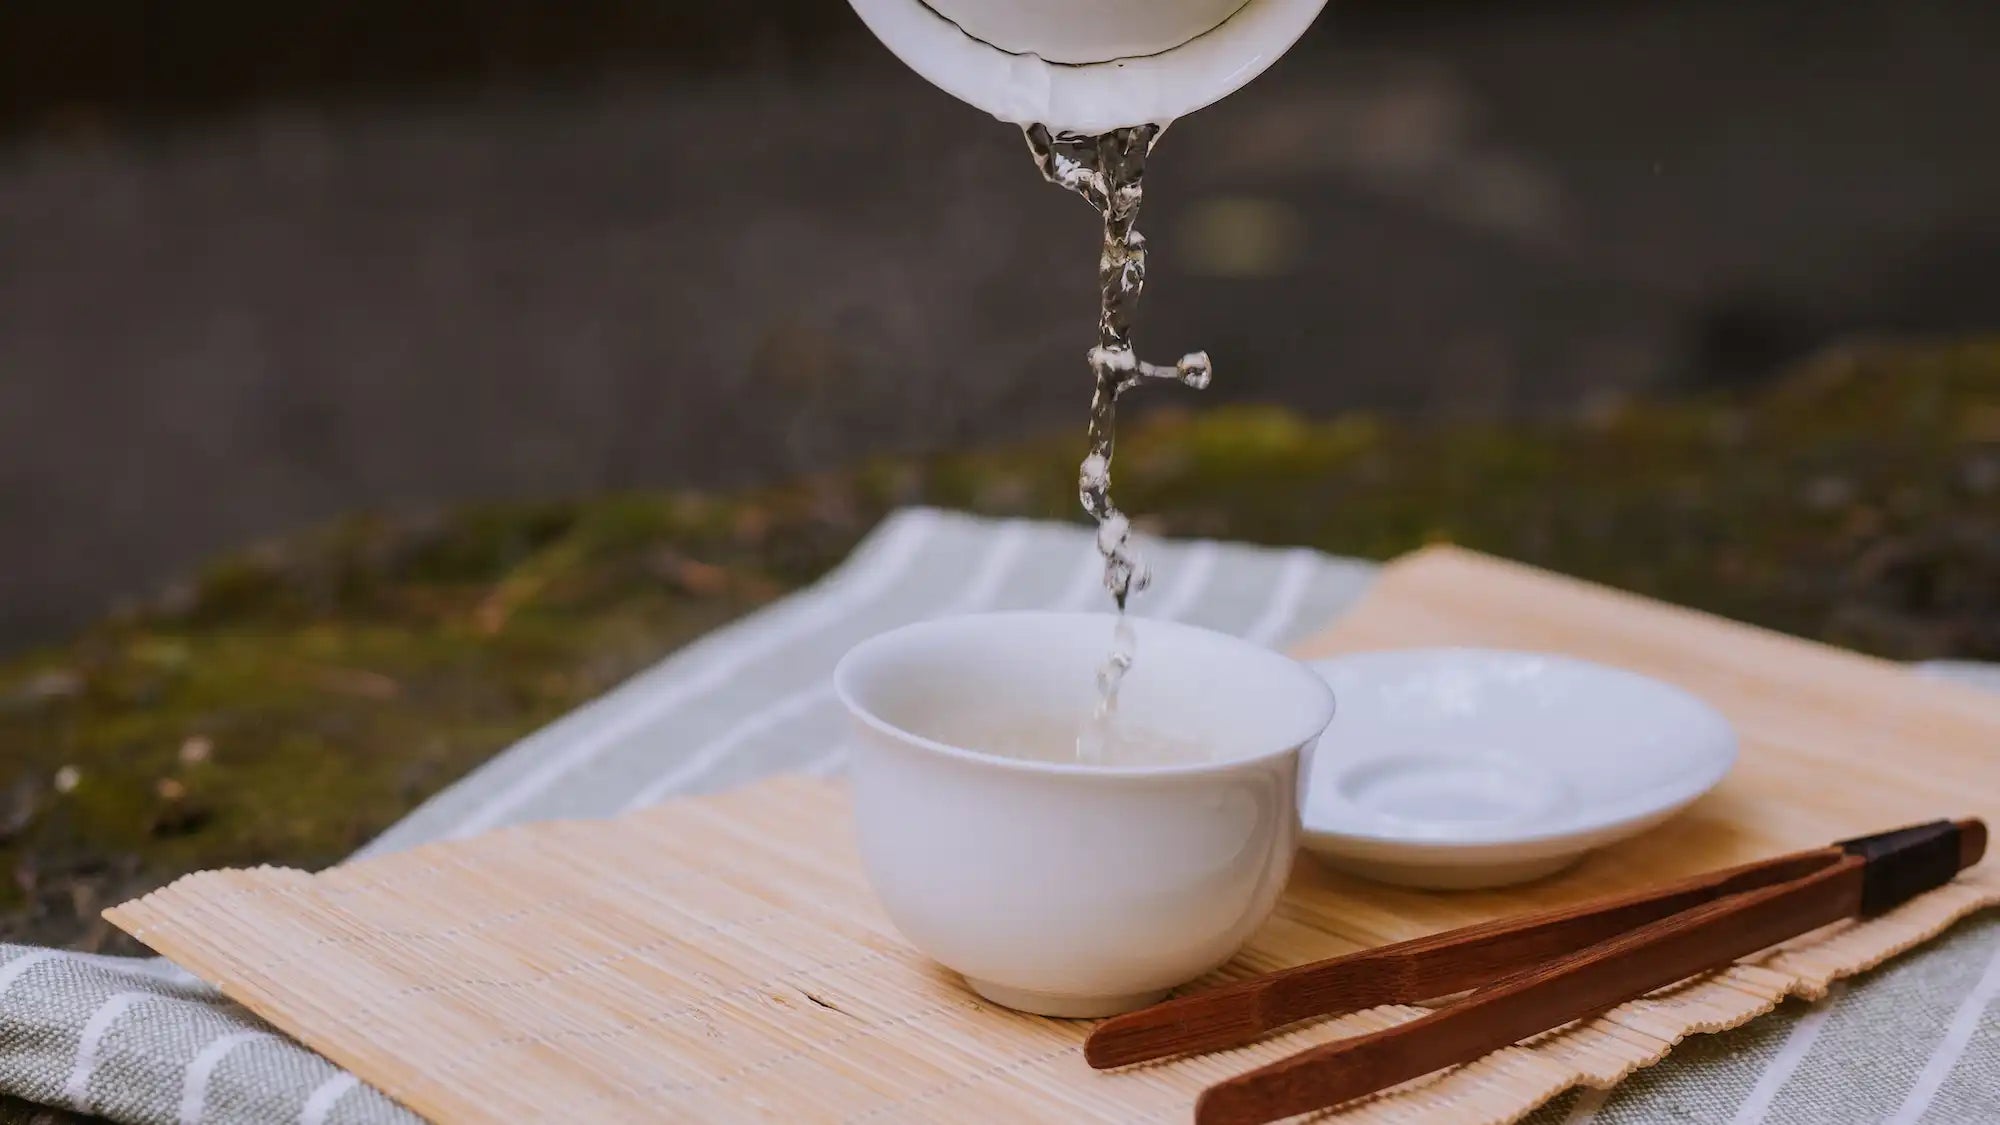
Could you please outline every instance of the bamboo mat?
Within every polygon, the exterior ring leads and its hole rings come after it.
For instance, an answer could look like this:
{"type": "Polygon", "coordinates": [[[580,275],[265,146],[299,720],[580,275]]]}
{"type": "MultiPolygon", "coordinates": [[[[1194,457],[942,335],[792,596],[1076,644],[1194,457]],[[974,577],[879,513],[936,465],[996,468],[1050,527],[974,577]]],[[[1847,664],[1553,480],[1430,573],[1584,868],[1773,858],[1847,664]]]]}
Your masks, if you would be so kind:
{"type": "MultiPolygon", "coordinates": [[[[540,823],[353,863],[316,876],[274,869],[202,873],[108,912],[118,925],[427,1117],[446,1122],[729,1120],[1185,1120],[1196,1091],[1215,1080],[1314,1043],[1421,1015],[1417,1007],[1373,1009],[1227,1054],[1099,1075],[1081,1062],[1082,1024],[1019,1015],[983,1004],[902,943],[871,899],[850,842],[847,798],[838,782],[782,779],[605,821],[540,823]]],[[[1365,601],[1301,655],[1448,642],[1561,650],[1642,670],[1700,692],[1732,718],[1744,740],[1743,762],[1718,791],[1669,824],[1540,884],[1500,891],[1430,894],[1365,885],[1303,860],[1278,914],[1219,980],[1941,815],[1980,815],[2000,824],[2000,701],[1873,661],[1454,550],[1431,550],[1388,566],[1365,601]]],[[[1662,1057],[1683,1035],[1733,1026],[1928,939],[1968,912],[2000,903],[1992,863],[1880,920],[1839,926],[1330,1116],[1349,1121],[1513,1121],[1573,1084],[1607,1086],[1662,1057]]]]}

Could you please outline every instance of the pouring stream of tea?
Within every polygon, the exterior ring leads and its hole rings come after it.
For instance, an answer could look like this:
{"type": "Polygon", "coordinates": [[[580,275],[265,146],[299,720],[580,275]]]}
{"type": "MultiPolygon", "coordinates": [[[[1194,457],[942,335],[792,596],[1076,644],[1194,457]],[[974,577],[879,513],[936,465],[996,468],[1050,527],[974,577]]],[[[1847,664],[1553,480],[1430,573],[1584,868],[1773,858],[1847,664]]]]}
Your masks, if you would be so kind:
{"type": "Polygon", "coordinates": [[[1134,224],[1143,198],[1144,164],[1163,127],[1151,124],[1119,129],[1097,136],[1052,135],[1042,124],[1023,129],[1037,165],[1047,180],[1082,196],[1103,218],[1104,230],[1099,269],[1099,341],[1087,356],[1095,382],[1088,433],[1088,452],[1079,469],[1079,494],[1083,508],[1097,523],[1097,545],[1105,560],[1105,583],[1119,611],[1111,652],[1097,674],[1098,701],[1093,719],[1076,741],[1079,760],[1103,760],[1113,729],[1120,683],[1136,655],[1135,635],[1124,615],[1130,593],[1146,589],[1150,575],[1131,542],[1130,520],[1113,504],[1110,493],[1117,399],[1147,379],[1170,379],[1198,389],[1208,386],[1212,370],[1206,352],[1190,352],[1170,367],[1139,361],[1131,344],[1131,317],[1145,283],[1146,243],[1134,224]]]}

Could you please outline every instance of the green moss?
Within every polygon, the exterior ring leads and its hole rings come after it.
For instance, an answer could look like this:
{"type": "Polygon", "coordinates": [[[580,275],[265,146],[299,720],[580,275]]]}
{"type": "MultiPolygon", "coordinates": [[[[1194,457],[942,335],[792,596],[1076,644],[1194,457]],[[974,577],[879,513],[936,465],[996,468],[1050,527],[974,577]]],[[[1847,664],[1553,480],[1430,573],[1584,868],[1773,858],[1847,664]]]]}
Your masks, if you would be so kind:
{"type": "MultiPolygon", "coordinates": [[[[0,936],[91,945],[122,945],[95,917],[98,908],[193,868],[261,862],[329,864],[492,753],[693,638],[825,572],[892,506],[923,502],[1003,514],[1076,518],[1074,433],[1044,440],[923,460],[886,459],[774,488],[724,495],[626,494],[562,503],[473,507],[426,518],[358,517],[223,558],[155,608],[104,623],[68,644],[0,667],[0,936]]],[[[1158,532],[1239,538],[1383,558],[1441,538],[1812,637],[1899,657],[2000,655],[2000,341],[1918,348],[1862,347],[1825,356],[1753,397],[1636,405],[1585,424],[1418,426],[1358,415],[1313,421],[1270,406],[1156,414],[1122,434],[1116,469],[1120,502],[1158,532]]]]}

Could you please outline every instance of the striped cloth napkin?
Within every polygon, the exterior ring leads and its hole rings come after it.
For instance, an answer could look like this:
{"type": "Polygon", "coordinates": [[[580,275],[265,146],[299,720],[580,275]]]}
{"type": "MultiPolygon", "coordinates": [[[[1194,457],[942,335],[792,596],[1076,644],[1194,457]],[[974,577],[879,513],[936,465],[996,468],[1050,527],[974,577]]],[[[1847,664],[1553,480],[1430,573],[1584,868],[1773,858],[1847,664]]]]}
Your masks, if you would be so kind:
{"type": "MultiPolygon", "coordinates": [[[[1099,606],[1102,574],[1090,533],[1077,527],[909,509],[887,520],[822,582],[703,639],[508,750],[421,807],[363,850],[365,855],[545,817],[606,816],[683,794],[711,792],[779,771],[839,771],[843,718],[828,686],[831,666],[852,643],[893,626],[934,615],[994,609],[1099,606]]],[[[1793,1004],[1732,1034],[1695,1037],[1668,1060],[1609,1092],[1573,1094],[1537,1114],[1536,1122],[1968,1122],[2000,1119],[2000,920],[1966,923],[1937,943],[1856,981],[1820,1005],[1793,1004]]],[[[163,960],[98,957],[0,944],[0,1093],[143,1125],[297,1122],[301,1125],[402,1125],[415,1117],[163,960]]],[[[1180,619],[1280,647],[1327,624],[1366,589],[1373,567],[1316,553],[1201,540],[1150,544],[1156,583],[1133,607],[1141,615],[1180,619]]],[[[1924,671],[2000,685],[2000,669],[1943,664],[1924,671]]]]}

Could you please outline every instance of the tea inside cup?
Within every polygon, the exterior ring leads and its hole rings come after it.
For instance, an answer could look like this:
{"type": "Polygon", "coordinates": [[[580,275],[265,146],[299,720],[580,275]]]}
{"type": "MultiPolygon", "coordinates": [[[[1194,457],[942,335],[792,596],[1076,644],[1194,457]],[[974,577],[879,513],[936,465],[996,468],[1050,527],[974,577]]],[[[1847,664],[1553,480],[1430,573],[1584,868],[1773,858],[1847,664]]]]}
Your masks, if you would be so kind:
{"type": "Polygon", "coordinates": [[[1227,635],[1168,622],[1133,620],[1137,657],[1119,692],[1118,743],[1101,761],[1078,760],[1074,733],[1088,724],[1097,704],[1096,671],[1110,649],[1116,617],[1102,614],[1021,612],[939,619],[901,628],[858,645],[836,669],[836,688],[854,720],[852,776],[858,838],[867,874],[891,920],[911,944],[964,977],[975,992],[1005,1006],[1057,1016],[1099,1016],[1138,1007],[1224,963],[1266,918],[1285,882],[1298,839],[1298,795],[1307,757],[1334,712],[1331,690],[1311,670],[1281,655],[1227,635]]]}

